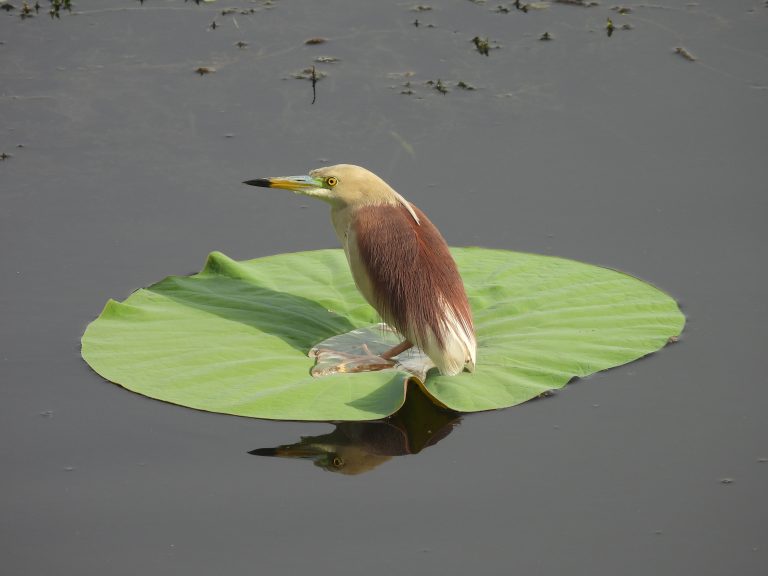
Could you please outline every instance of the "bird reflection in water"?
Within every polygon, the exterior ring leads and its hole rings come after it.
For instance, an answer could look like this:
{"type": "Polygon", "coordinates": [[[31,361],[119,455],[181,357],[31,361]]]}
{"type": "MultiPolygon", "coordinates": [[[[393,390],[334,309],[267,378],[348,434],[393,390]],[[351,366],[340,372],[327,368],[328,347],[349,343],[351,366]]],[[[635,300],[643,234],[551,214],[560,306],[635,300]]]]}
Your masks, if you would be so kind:
{"type": "Polygon", "coordinates": [[[405,402],[397,412],[385,419],[374,421],[336,423],[334,431],[323,435],[302,437],[299,442],[271,448],[260,448],[248,452],[254,455],[312,460],[315,465],[329,471],[350,475],[361,474],[372,470],[396,456],[415,454],[445,438],[460,421],[461,414],[436,406],[417,384],[409,382],[405,402]]]}

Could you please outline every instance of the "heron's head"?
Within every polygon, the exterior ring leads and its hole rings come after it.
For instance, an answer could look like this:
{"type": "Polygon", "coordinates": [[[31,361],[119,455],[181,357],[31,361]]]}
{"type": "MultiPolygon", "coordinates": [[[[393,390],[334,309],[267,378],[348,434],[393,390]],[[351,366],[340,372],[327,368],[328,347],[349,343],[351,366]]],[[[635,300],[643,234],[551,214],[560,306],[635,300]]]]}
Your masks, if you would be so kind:
{"type": "Polygon", "coordinates": [[[257,186],[291,190],[296,193],[321,199],[333,205],[360,206],[366,205],[402,203],[412,212],[406,200],[378,176],[366,169],[356,165],[341,164],[312,170],[308,175],[264,178],[245,181],[245,184],[257,186]]]}
{"type": "Polygon", "coordinates": [[[367,472],[373,469],[392,458],[392,455],[382,455],[374,453],[362,446],[316,443],[312,441],[318,439],[322,440],[333,435],[335,432],[328,435],[315,437],[305,437],[299,443],[271,448],[262,448],[250,451],[250,454],[262,456],[273,456],[285,458],[311,459],[315,465],[328,471],[349,475],[355,475],[367,472]]]}

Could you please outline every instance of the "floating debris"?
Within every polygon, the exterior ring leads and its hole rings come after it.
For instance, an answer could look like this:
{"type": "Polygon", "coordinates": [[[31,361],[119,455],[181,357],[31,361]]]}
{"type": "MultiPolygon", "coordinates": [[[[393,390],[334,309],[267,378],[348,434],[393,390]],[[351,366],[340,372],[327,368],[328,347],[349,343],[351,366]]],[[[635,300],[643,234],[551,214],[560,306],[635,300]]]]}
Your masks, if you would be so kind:
{"type": "Polygon", "coordinates": [[[326,76],[326,74],[320,71],[316,71],[313,66],[291,74],[291,78],[302,80],[307,80],[311,81],[316,82],[320,80],[326,76]]]}
{"type": "Polygon", "coordinates": [[[243,49],[247,47],[249,45],[248,42],[243,41],[239,41],[234,44],[238,47],[238,48],[243,49]]]}
{"type": "Polygon", "coordinates": [[[432,11],[432,6],[426,5],[416,5],[411,8],[411,11],[418,12],[423,12],[432,11]]]}
{"type": "Polygon", "coordinates": [[[488,38],[482,38],[476,35],[472,40],[478,52],[483,55],[489,56],[490,43],[488,38]]]}
{"type": "Polygon", "coordinates": [[[194,70],[194,72],[202,76],[213,73],[217,70],[211,67],[206,67],[202,66],[204,67],[199,67],[194,70]]]}
{"type": "Polygon", "coordinates": [[[496,13],[508,14],[510,12],[510,8],[500,5],[493,11],[496,13]]]}
{"type": "Polygon", "coordinates": [[[719,482],[722,484],[727,485],[733,484],[735,479],[727,477],[725,478],[721,478],[719,482]]]}
{"type": "MultiPolygon", "coordinates": [[[[51,7],[49,13],[52,19],[55,18],[60,19],[60,10],[63,8],[71,13],[72,7],[71,0],[51,0],[51,7]]],[[[39,8],[36,2],[36,6],[39,8]]],[[[26,1],[24,3],[26,6],[26,1]]]]}
{"type": "Polygon", "coordinates": [[[620,6],[612,6],[611,10],[616,12],[619,14],[624,15],[632,13],[632,9],[628,7],[620,6]]]}
{"type": "Polygon", "coordinates": [[[415,76],[415,71],[405,71],[403,72],[395,72],[387,73],[387,78],[394,79],[406,78],[410,78],[415,76]]]}
{"type": "Polygon", "coordinates": [[[306,40],[305,40],[304,44],[307,45],[317,45],[326,43],[328,41],[326,38],[320,37],[314,37],[306,40]]]}
{"type": "Polygon", "coordinates": [[[5,152],[1,152],[3,153],[0,153],[0,161],[4,161],[12,157],[11,155],[5,152]]]}
{"type": "Polygon", "coordinates": [[[217,26],[217,24],[215,20],[209,25],[209,29],[216,30],[217,26]]]}
{"type": "Polygon", "coordinates": [[[477,89],[472,85],[463,81],[459,81],[458,83],[457,81],[457,87],[461,89],[469,91],[473,91],[477,89]]]}
{"type": "MultiPolygon", "coordinates": [[[[26,0],[25,0],[22,5],[19,15],[22,20],[35,16],[39,11],[40,6],[36,1],[34,7],[30,6],[26,0]]],[[[9,11],[16,8],[8,3],[9,8],[5,10],[9,11]]]]}
{"type": "Polygon", "coordinates": [[[549,32],[544,32],[539,38],[540,41],[548,41],[552,40],[552,37],[549,32]]]}
{"type": "Polygon", "coordinates": [[[313,96],[311,104],[316,103],[316,83],[327,75],[326,74],[316,70],[314,64],[313,66],[292,74],[293,79],[308,80],[311,82],[313,96]]]}
{"type": "Polygon", "coordinates": [[[449,91],[443,82],[439,78],[435,81],[429,79],[425,84],[432,87],[437,91],[444,95],[449,91]]]}
{"type": "Polygon", "coordinates": [[[693,63],[696,59],[689,51],[682,47],[676,47],[674,51],[675,51],[675,53],[681,56],[685,59],[693,63]]]}
{"type": "Polygon", "coordinates": [[[671,344],[679,342],[679,336],[670,336],[668,339],[668,344],[671,344]]]}
{"type": "Polygon", "coordinates": [[[528,4],[522,4],[519,0],[515,0],[514,4],[513,5],[516,9],[523,12],[523,13],[527,13],[529,9],[529,8],[528,4]]]}
{"type": "Polygon", "coordinates": [[[611,19],[608,16],[607,20],[605,28],[606,28],[607,35],[610,39],[615,29],[615,27],[611,19]]]}
{"type": "Polygon", "coordinates": [[[554,0],[555,3],[583,7],[594,7],[599,5],[599,2],[594,1],[578,0],[554,0]]]}
{"type": "Polygon", "coordinates": [[[319,56],[314,59],[315,63],[320,63],[327,64],[339,62],[339,58],[334,57],[330,56],[319,56]]]}
{"type": "Polygon", "coordinates": [[[406,95],[413,95],[414,91],[411,89],[411,85],[410,81],[407,81],[402,84],[402,89],[399,94],[406,95]]]}

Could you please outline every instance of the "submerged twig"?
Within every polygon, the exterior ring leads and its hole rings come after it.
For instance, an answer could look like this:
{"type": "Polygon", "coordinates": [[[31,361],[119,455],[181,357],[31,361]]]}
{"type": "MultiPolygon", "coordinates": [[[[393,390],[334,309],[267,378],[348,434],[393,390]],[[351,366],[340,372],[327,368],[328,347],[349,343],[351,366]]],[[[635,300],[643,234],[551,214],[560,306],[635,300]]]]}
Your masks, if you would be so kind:
{"type": "Polygon", "coordinates": [[[555,3],[583,7],[592,7],[597,6],[600,4],[596,1],[582,0],[554,0],[555,3]]]}
{"type": "Polygon", "coordinates": [[[311,81],[312,85],[313,97],[311,104],[314,104],[316,100],[316,88],[317,78],[315,66],[313,64],[312,68],[311,81]]]}

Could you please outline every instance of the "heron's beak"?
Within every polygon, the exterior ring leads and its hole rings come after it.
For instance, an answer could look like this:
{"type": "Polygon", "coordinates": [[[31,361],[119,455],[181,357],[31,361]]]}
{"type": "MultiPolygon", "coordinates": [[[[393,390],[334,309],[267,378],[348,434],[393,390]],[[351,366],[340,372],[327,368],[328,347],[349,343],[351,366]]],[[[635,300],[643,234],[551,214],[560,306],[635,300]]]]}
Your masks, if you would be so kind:
{"type": "Polygon", "coordinates": [[[308,175],[300,175],[302,176],[279,177],[249,180],[242,183],[255,186],[283,189],[289,190],[298,193],[305,193],[310,190],[323,188],[323,183],[320,179],[312,177],[308,175]]]}
{"type": "Polygon", "coordinates": [[[250,454],[262,456],[269,456],[287,458],[299,458],[316,460],[326,456],[330,449],[323,446],[315,445],[311,444],[305,445],[301,443],[280,446],[273,448],[262,448],[250,451],[250,454]]]}

